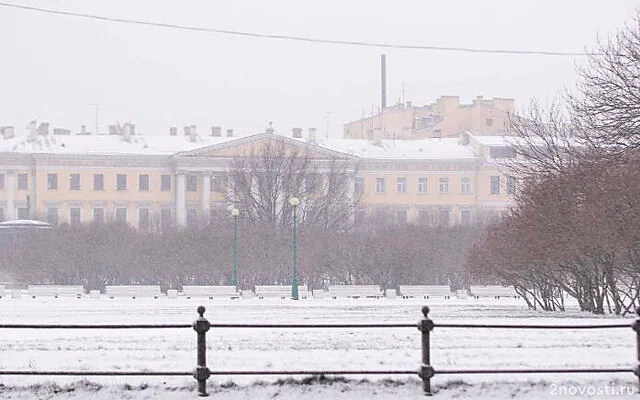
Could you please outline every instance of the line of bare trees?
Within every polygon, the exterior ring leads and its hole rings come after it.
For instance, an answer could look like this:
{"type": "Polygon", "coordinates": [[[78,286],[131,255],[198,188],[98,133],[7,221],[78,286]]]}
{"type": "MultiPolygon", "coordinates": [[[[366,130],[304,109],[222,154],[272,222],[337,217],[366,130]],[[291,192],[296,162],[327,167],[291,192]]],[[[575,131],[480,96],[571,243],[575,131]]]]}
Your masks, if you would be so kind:
{"type": "Polygon", "coordinates": [[[534,103],[523,116],[512,118],[512,125],[517,137],[513,141],[518,156],[505,166],[506,170],[524,183],[519,191],[517,207],[500,223],[489,228],[481,241],[477,243],[469,260],[470,273],[474,280],[499,279],[513,285],[524,295],[530,306],[549,310],[564,309],[563,294],[576,298],[582,310],[600,314],[604,313],[627,314],[640,304],[640,51],[640,16],[597,49],[584,65],[578,69],[579,81],[577,87],[552,105],[544,106],[534,103]]]}
{"type": "MultiPolygon", "coordinates": [[[[124,224],[110,223],[60,227],[53,230],[39,231],[24,239],[21,244],[0,250],[0,280],[10,280],[20,284],[82,284],[87,289],[103,289],[105,285],[130,284],[160,284],[163,289],[180,288],[184,285],[230,285],[232,275],[233,223],[228,219],[161,234],[143,234],[124,224]]],[[[448,284],[460,289],[465,279],[466,253],[470,245],[481,236],[481,228],[465,227],[439,228],[410,225],[398,225],[375,230],[330,231],[308,227],[301,228],[298,237],[298,264],[299,281],[313,289],[332,284],[376,284],[383,288],[395,288],[399,284],[448,284]]],[[[290,285],[292,276],[292,230],[271,224],[253,224],[245,217],[238,220],[237,263],[239,287],[251,290],[255,285],[274,284],[290,285]]]]}

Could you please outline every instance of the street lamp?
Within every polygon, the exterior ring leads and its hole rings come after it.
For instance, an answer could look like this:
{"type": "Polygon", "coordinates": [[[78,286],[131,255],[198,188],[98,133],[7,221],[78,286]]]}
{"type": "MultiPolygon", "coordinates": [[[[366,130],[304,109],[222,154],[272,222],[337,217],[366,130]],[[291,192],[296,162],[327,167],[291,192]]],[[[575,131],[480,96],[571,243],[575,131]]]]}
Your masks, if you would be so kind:
{"type": "Polygon", "coordinates": [[[233,216],[234,222],[234,232],[233,255],[233,264],[232,281],[232,285],[236,287],[236,290],[238,285],[237,278],[237,218],[239,214],[239,210],[234,207],[231,211],[231,215],[233,216]]]}
{"type": "Polygon", "coordinates": [[[291,296],[293,300],[299,300],[298,286],[297,275],[297,239],[296,234],[297,214],[296,216],[297,207],[299,204],[299,199],[296,197],[294,197],[289,200],[290,205],[293,207],[293,267],[292,290],[292,296],[291,296]]]}

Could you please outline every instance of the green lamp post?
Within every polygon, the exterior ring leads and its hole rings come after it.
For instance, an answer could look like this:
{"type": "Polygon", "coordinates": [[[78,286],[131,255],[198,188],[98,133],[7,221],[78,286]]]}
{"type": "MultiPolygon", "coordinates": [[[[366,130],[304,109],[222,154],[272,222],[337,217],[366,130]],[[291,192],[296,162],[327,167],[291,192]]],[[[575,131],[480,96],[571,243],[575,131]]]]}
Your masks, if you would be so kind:
{"type": "Polygon", "coordinates": [[[237,218],[239,214],[239,210],[234,207],[231,211],[231,215],[233,216],[234,222],[234,231],[233,254],[233,262],[232,281],[232,285],[237,288],[238,283],[237,278],[237,218]]]}
{"type": "Polygon", "coordinates": [[[290,205],[293,207],[293,267],[292,290],[292,294],[291,296],[293,300],[299,300],[298,284],[297,275],[297,239],[296,235],[297,215],[297,207],[299,204],[299,199],[296,197],[294,197],[289,200],[290,205]]]}

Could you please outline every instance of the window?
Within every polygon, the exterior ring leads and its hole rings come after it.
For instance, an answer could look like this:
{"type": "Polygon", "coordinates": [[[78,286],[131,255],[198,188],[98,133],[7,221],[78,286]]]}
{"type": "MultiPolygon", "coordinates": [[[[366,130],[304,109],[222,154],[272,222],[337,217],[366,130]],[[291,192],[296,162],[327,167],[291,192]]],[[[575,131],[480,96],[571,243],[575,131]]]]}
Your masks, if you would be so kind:
{"type": "Polygon", "coordinates": [[[26,219],[30,219],[29,210],[27,207],[21,207],[17,208],[17,219],[21,220],[26,219]]]}
{"type": "Polygon", "coordinates": [[[96,191],[103,191],[104,189],[104,175],[102,174],[94,174],[93,185],[93,190],[96,191]]]}
{"type": "Polygon", "coordinates": [[[160,219],[161,229],[164,231],[168,229],[172,226],[172,212],[170,208],[162,208],[161,211],[160,219]]]}
{"type": "Polygon", "coordinates": [[[487,127],[492,127],[493,125],[493,119],[491,118],[486,118],[486,119],[485,123],[487,127]]]}
{"type": "Polygon", "coordinates": [[[57,190],[58,186],[58,175],[55,173],[50,173],[52,174],[47,174],[47,190],[57,190]]]}
{"type": "Polygon", "coordinates": [[[417,220],[418,224],[423,225],[430,225],[430,215],[429,210],[425,209],[419,209],[417,215],[417,220]]]}
{"type": "Polygon", "coordinates": [[[439,225],[442,226],[450,226],[450,210],[446,208],[441,208],[439,211],[439,225]]]}
{"type": "Polygon", "coordinates": [[[397,192],[400,193],[406,193],[407,191],[407,179],[404,177],[398,177],[397,180],[397,192]]]}
{"type": "Polygon", "coordinates": [[[117,223],[127,223],[127,208],[123,207],[119,207],[115,209],[115,219],[117,223]]]}
{"type": "Polygon", "coordinates": [[[406,224],[408,220],[408,214],[407,210],[403,210],[397,210],[396,215],[396,222],[399,224],[406,224]]]}
{"type": "Polygon", "coordinates": [[[376,193],[384,193],[386,190],[386,183],[385,178],[376,178],[376,193]]]}
{"type": "Polygon", "coordinates": [[[356,177],[355,180],[354,190],[355,194],[363,194],[364,192],[365,186],[365,182],[363,177],[356,177]]]}
{"type": "Polygon", "coordinates": [[[18,173],[18,190],[27,190],[28,188],[28,175],[24,173],[20,173],[19,175],[18,173]]]}
{"type": "Polygon", "coordinates": [[[4,174],[0,174],[0,190],[4,190],[5,182],[5,176],[4,174]]]}
{"type": "Polygon", "coordinates": [[[161,191],[171,191],[171,176],[169,175],[162,175],[161,178],[161,191]]]}
{"type": "Polygon", "coordinates": [[[147,174],[143,174],[139,175],[139,191],[149,191],[149,175],[147,174]]]}
{"type": "Polygon", "coordinates": [[[469,209],[462,209],[461,212],[460,217],[460,221],[461,225],[466,226],[472,225],[471,224],[471,210],[469,209]]]}
{"type": "Polygon", "coordinates": [[[69,190],[71,190],[75,191],[80,190],[80,175],[78,174],[70,174],[70,179],[69,190]]]}
{"type": "Polygon", "coordinates": [[[138,228],[139,230],[148,231],[150,226],[149,212],[149,208],[139,208],[138,213],[138,228]]]}
{"type": "Polygon", "coordinates": [[[491,176],[490,179],[490,193],[493,195],[499,195],[500,193],[500,176],[491,176]]]}
{"type": "Polygon", "coordinates": [[[47,208],[47,222],[53,226],[57,226],[58,224],[58,208],[56,207],[51,207],[47,208]]]}
{"type": "Polygon", "coordinates": [[[449,185],[449,178],[440,178],[439,181],[439,192],[442,193],[448,193],[449,185]]]}
{"type": "Polygon", "coordinates": [[[187,225],[193,225],[197,222],[198,218],[198,212],[197,208],[188,208],[187,211],[187,225]]]}
{"type": "Polygon", "coordinates": [[[73,207],[69,208],[69,221],[70,225],[79,225],[81,221],[81,208],[77,207],[73,207]]]}
{"type": "Polygon", "coordinates": [[[462,177],[464,178],[461,178],[461,193],[466,194],[471,192],[471,187],[470,178],[466,177],[462,177]]]}
{"type": "Polygon", "coordinates": [[[4,208],[0,208],[0,222],[6,221],[5,220],[5,213],[4,208]]]}
{"type": "Polygon", "coordinates": [[[219,192],[220,193],[224,191],[227,185],[227,176],[217,175],[216,176],[212,176],[212,181],[211,190],[215,192],[219,192]]]}
{"type": "Polygon", "coordinates": [[[508,176],[510,177],[507,177],[507,186],[506,191],[507,189],[507,194],[511,195],[515,194],[516,190],[516,178],[512,176],[508,176]]]}
{"type": "Polygon", "coordinates": [[[418,179],[418,192],[421,193],[427,193],[427,178],[425,177],[421,177],[419,178],[418,179]]]}
{"type": "Polygon", "coordinates": [[[127,175],[125,174],[117,174],[117,182],[116,189],[119,191],[123,191],[127,190],[127,175]]]}
{"type": "Polygon", "coordinates": [[[97,208],[93,208],[92,215],[93,222],[98,223],[103,223],[105,219],[104,208],[98,207],[97,208]]]}
{"type": "Polygon", "coordinates": [[[195,175],[187,175],[186,178],[186,191],[191,192],[196,192],[197,190],[197,176],[195,175]]]}

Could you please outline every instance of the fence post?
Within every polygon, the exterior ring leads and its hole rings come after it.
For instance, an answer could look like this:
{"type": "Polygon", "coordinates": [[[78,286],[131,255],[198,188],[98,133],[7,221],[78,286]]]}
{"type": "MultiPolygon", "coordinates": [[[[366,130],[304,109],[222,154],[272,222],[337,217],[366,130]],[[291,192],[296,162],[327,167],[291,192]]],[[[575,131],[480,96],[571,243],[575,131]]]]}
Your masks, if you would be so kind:
{"type": "Polygon", "coordinates": [[[636,332],[637,360],[637,364],[634,370],[635,375],[638,377],[638,389],[640,393],[640,306],[636,310],[637,315],[636,319],[632,325],[633,330],[636,332]]]}
{"type": "Polygon", "coordinates": [[[203,397],[208,396],[206,389],[206,382],[210,375],[210,371],[206,364],[206,333],[210,328],[210,323],[203,315],[205,311],[205,307],[200,305],[197,309],[199,316],[193,324],[193,328],[197,333],[197,364],[194,373],[194,377],[198,382],[198,395],[203,397]]]}
{"type": "Polygon", "coordinates": [[[422,306],[423,319],[418,322],[418,328],[421,332],[422,344],[422,364],[419,373],[419,375],[423,382],[423,391],[426,396],[432,396],[431,387],[431,379],[434,375],[434,370],[430,362],[430,333],[434,327],[434,322],[428,317],[429,310],[428,306],[422,306]]]}

